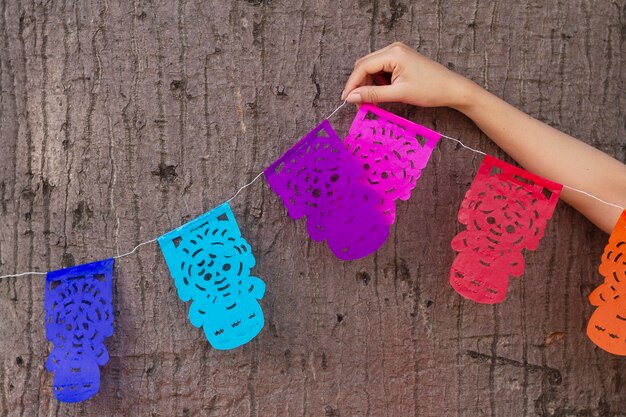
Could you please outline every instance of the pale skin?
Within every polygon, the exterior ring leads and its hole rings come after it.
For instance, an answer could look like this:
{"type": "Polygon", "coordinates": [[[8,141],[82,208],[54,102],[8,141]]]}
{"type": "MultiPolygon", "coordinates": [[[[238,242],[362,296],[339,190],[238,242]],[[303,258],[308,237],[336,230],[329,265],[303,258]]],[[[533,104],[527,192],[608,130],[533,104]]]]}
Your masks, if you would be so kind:
{"type": "MultiPolygon", "coordinates": [[[[548,179],[589,193],[621,207],[626,207],[626,165],[589,145],[529,116],[471,81],[422,55],[402,43],[394,43],[356,61],[354,69],[345,86],[341,97],[351,103],[361,103],[400,102],[423,107],[448,107],[458,110],[474,121],[485,134],[524,168],[548,179]],[[390,77],[390,84],[382,81],[390,77]]],[[[623,209],[605,204],[578,192],[564,188],[560,197],[605,232],[610,233],[623,209]]]]}

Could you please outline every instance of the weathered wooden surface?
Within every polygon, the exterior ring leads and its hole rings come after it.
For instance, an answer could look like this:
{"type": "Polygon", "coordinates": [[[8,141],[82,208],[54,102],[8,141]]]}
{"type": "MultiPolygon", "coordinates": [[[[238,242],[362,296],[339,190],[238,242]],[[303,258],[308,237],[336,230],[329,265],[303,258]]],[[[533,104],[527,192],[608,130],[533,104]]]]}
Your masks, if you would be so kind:
{"type": "MultiPolygon", "coordinates": [[[[0,35],[1,126],[0,133],[0,273],[48,269],[108,257],[161,234],[223,201],[338,105],[340,90],[357,57],[399,39],[470,77],[531,114],[590,143],[624,161],[626,157],[624,41],[626,18],[625,1],[560,0],[469,2],[460,0],[316,1],[257,0],[239,1],[2,1],[0,35]]],[[[454,254],[448,244],[457,231],[456,212],[481,158],[445,142],[438,147],[410,202],[399,204],[398,220],[387,243],[377,254],[348,264],[334,259],[325,245],[310,242],[303,223],[290,221],[278,199],[262,180],[241,194],[233,208],[259,262],[254,272],[269,284],[263,303],[268,325],[253,343],[232,352],[211,350],[202,333],[189,324],[156,244],[118,262],[115,272],[116,333],[106,342],[112,359],[103,369],[100,394],[79,405],[60,404],[51,398],[51,376],[43,368],[50,347],[43,334],[43,276],[0,281],[0,413],[5,416],[421,416],[626,416],[626,361],[600,351],[587,340],[583,331],[592,309],[585,298],[600,280],[596,270],[606,236],[561,202],[538,251],[528,254],[525,278],[512,280],[508,300],[495,308],[463,301],[446,282],[454,254]]],[[[503,156],[466,118],[447,109],[423,110],[394,105],[395,112],[503,156]]],[[[346,108],[331,120],[344,133],[355,111],[346,108]]]]}

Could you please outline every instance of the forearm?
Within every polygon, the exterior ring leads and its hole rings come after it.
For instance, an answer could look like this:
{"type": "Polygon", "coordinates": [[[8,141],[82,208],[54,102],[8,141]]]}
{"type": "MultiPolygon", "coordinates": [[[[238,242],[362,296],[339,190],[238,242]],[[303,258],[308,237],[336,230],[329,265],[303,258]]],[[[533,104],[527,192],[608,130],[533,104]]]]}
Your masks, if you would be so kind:
{"type": "MultiPolygon", "coordinates": [[[[587,192],[607,201],[626,207],[626,165],[596,149],[529,116],[476,85],[468,82],[462,99],[453,106],[472,119],[482,131],[509,155],[526,169],[549,179],[587,192]]],[[[618,208],[604,204],[583,194],[564,188],[561,198],[580,212],[608,234],[612,230],[621,212],[618,208]]]]}
{"type": "MultiPolygon", "coordinates": [[[[486,91],[467,79],[400,43],[394,43],[356,61],[354,70],[346,83],[342,96],[350,103],[398,101],[424,107],[453,107],[467,115],[501,148],[526,169],[551,180],[589,193],[622,207],[626,207],[626,166],[598,150],[534,119],[486,91]],[[381,72],[390,75],[390,85],[372,85],[374,80],[381,72]]],[[[564,188],[561,198],[574,207],[604,231],[611,232],[621,212],[620,208],[607,205],[583,194],[564,188]]]]}

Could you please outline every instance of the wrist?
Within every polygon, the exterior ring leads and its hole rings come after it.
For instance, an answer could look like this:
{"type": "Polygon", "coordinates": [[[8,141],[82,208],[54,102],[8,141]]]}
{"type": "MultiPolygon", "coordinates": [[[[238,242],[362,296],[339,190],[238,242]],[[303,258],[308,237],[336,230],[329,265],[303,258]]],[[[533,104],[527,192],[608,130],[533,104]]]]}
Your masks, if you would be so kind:
{"type": "Polygon", "coordinates": [[[487,91],[471,80],[464,78],[462,79],[455,88],[456,92],[455,96],[450,100],[449,107],[467,115],[473,111],[479,105],[480,97],[487,91]]]}

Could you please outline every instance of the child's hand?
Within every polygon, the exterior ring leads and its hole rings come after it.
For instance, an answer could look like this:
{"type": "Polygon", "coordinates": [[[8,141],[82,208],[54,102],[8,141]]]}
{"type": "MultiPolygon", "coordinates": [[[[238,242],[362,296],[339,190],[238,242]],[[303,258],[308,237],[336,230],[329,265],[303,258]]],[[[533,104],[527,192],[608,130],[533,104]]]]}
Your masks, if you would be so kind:
{"type": "Polygon", "coordinates": [[[402,102],[424,107],[432,107],[445,106],[460,109],[467,103],[470,92],[478,86],[465,78],[449,70],[445,67],[429,59],[403,44],[396,42],[382,49],[372,53],[356,61],[354,69],[344,88],[341,98],[353,103],[402,102]],[[390,85],[388,78],[390,74],[390,85]]]}

